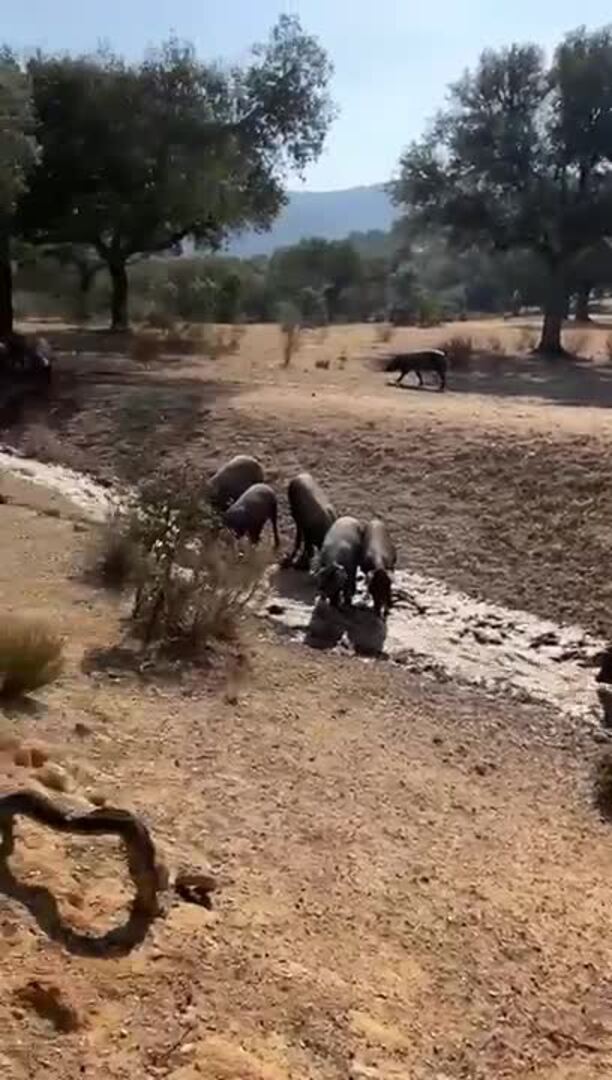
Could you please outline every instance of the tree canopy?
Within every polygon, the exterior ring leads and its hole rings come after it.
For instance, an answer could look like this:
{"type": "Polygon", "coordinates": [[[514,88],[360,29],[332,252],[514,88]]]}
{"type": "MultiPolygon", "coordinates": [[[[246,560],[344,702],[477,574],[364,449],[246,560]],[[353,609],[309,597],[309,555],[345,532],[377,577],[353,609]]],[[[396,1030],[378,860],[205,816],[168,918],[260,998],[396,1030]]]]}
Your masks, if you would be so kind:
{"type": "Polygon", "coordinates": [[[296,17],[281,16],[267,43],[254,48],[250,64],[238,70],[200,62],[191,46],[173,40],[147,54],[141,64],[129,64],[108,51],[81,57],[37,55],[28,63],[42,159],[20,204],[20,228],[31,241],[91,246],[108,267],[113,284],[113,325],[120,328],[127,323],[127,261],[135,255],[170,250],[188,236],[209,248],[218,245],[228,230],[250,225],[265,229],[284,203],[283,183],[289,170],[301,170],[319,155],[334,112],[327,89],[332,67],[317,40],[305,33],[296,17]]]}
{"type": "Polygon", "coordinates": [[[5,47],[0,49],[0,335],[12,329],[12,302],[10,242],[13,215],[18,198],[24,190],[28,173],[36,161],[37,149],[32,133],[32,117],[27,76],[23,73],[11,51],[5,47]]]}
{"type": "Polygon", "coordinates": [[[612,29],[608,28],[590,34],[582,28],[567,36],[547,68],[542,50],[531,44],[484,52],[476,69],[449,88],[449,104],[438,116],[422,140],[411,145],[400,160],[399,176],[392,186],[395,201],[418,216],[422,224],[442,226],[457,245],[487,244],[500,250],[529,249],[541,258],[548,272],[548,285],[541,350],[554,353],[561,351],[560,332],[576,257],[587,247],[612,231],[612,29]]]}

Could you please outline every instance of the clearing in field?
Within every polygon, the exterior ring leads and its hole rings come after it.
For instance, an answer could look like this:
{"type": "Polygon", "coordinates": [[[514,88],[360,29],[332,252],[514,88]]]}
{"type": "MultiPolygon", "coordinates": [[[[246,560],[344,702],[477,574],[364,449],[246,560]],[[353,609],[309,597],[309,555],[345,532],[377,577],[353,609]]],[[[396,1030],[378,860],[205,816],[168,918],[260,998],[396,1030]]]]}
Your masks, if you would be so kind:
{"type": "Polygon", "coordinates": [[[138,661],[124,640],[125,605],[82,578],[83,557],[96,536],[97,488],[90,484],[85,506],[69,491],[49,490],[2,457],[0,599],[2,610],[50,622],[64,640],[64,671],[22,704],[4,705],[0,741],[0,791],[33,785],[82,810],[101,803],[131,809],[145,820],[171,876],[193,866],[217,877],[212,909],[167,895],[162,912],[139,945],[94,958],[54,931],[41,907],[41,888],[53,895],[61,925],[98,936],[125,921],[131,886],[114,840],[62,837],[29,822],[19,824],[15,852],[0,868],[0,1064],[6,1077],[107,1077],[241,1080],[498,1077],[580,1080],[609,1075],[612,1059],[609,967],[611,826],[596,805],[597,719],[572,708],[572,694],[594,693],[593,653],[609,632],[611,573],[612,370],[606,360],[607,327],[594,328],[582,350],[593,359],[546,363],[527,356],[528,324],[493,321],[397,332],[391,343],[380,343],[372,326],[306,333],[286,366],[278,329],[250,326],[234,352],[209,357],[196,345],[160,344],[145,358],[116,339],[49,326],[44,330],[60,350],[56,383],[48,400],[2,400],[3,438],[34,459],[87,473],[99,484],[131,483],[151,463],[179,461],[205,476],[236,452],[254,453],[280,497],[284,546],[291,544],[285,484],[301,468],[316,474],[341,512],[386,519],[399,546],[404,593],[381,648],[392,653],[396,619],[418,620],[418,581],[434,581],[442,596],[465,596],[425,665],[415,642],[402,664],[354,657],[345,647],[312,650],[256,616],[246,618],[239,638],[209,652],[207,666],[160,671],[138,661]],[[477,625],[483,609],[526,613],[524,627],[578,626],[581,640],[541,641],[531,664],[546,684],[541,695],[517,694],[500,680],[478,689],[448,653],[482,655],[491,675],[500,628],[511,635],[527,672],[531,651],[519,624],[477,625]],[[447,392],[391,387],[375,359],[396,349],[444,346],[452,338],[472,339],[468,357],[450,369],[447,392]],[[557,669],[565,672],[563,704],[545,689],[557,669]],[[453,641],[462,618],[470,632],[453,641]]]}

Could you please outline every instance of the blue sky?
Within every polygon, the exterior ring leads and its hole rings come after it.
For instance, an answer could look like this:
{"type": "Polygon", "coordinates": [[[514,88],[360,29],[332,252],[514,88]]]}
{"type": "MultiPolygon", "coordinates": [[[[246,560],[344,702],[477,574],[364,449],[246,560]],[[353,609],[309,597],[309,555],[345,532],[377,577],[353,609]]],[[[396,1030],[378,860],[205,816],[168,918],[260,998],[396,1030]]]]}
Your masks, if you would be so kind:
{"type": "Polygon", "coordinates": [[[335,64],[333,94],[341,110],[322,158],[307,174],[306,186],[314,191],[388,180],[404,144],[420,134],[426,122],[444,100],[445,86],[476,60],[482,48],[529,40],[550,48],[568,31],[585,20],[591,29],[612,20],[612,8],[601,0],[590,0],[586,11],[567,0],[514,0],[509,4],[491,0],[371,0],[253,0],[28,0],[8,4],[2,18],[2,38],[18,48],[88,50],[103,42],[130,56],[139,56],[145,47],[157,43],[172,32],[194,42],[201,56],[235,61],[245,58],[250,44],[267,37],[268,30],[282,11],[299,14],[305,29],[318,35],[335,64]]]}

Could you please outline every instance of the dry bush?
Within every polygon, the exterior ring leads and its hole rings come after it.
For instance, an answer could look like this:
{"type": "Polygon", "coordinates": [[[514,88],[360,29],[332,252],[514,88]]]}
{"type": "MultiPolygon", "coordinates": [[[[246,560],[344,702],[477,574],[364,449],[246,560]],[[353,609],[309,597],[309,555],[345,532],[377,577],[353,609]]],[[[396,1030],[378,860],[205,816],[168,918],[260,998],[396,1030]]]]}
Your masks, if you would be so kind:
{"type": "Polygon", "coordinates": [[[292,302],[285,302],[278,305],[278,322],[281,334],[283,355],[283,367],[288,367],[294,355],[298,352],[301,345],[302,328],[300,322],[300,312],[292,302]]]}
{"type": "Polygon", "coordinates": [[[226,639],[236,632],[240,615],[260,580],[265,566],[265,559],[261,552],[249,549],[245,551],[224,531],[207,498],[206,485],[188,465],[167,468],[141,482],[135,491],[123,530],[136,552],[131,552],[127,580],[134,584],[135,595],[131,619],[134,632],[145,644],[170,648],[182,655],[193,654],[214,640],[226,639]]]}
{"type": "Polygon", "coordinates": [[[467,370],[474,353],[474,347],[472,337],[465,335],[455,335],[440,344],[439,348],[443,350],[448,358],[449,364],[454,370],[467,370]]]}
{"type": "Polygon", "coordinates": [[[176,562],[168,558],[159,558],[157,552],[150,553],[146,577],[139,589],[133,617],[136,631],[145,644],[157,643],[189,655],[196,654],[214,641],[228,640],[236,636],[240,618],[261,580],[267,563],[264,552],[253,548],[241,548],[228,534],[209,534],[195,542],[184,561],[191,564],[186,568],[179,557],[176,562]]]}
{"type": "Polygon", "coordinates": [[[315,361],[315,368],[322,370],[329,370],[330,366],[330,358],[320,358],[315,361]]]}
{"type": "Polygon", "coordinates": [[[374,340],[375,344],[389,344],[392,340],[396,331],[396,327],[391,323],[380,323],[375,325],[374,336],[374,340]]]}
{"type": "Polygon", "coordinates": [[[604,751],[596,761],[594,773],[594,802],[601,815],[608,820],[612,820],[612,751],[604,751]]]}
{"type": "Polygon", "coordinates": [[[538,341],[538,336],[536,332],[528,327],[522,327],[518,335],[516,346],[518,352],[523,353],[532,353],[536,348],[538,341]]]}
{"type": "Polygon", "coordinates": [[[63,640],[43,622],[36,620],[4,615],[0,624],[0,695],[5,698],[15,698],[25,695],[54,681],[60,675],[63,665],[63,640]]]}
{"type": "Polygon", "coordinates": [[[586,355],[589,343],[589,335],[588,331],[580,330],[570,330],[568,333],[566,330],[565,340],[569,345],[571,353],[578,357],[586,355]]]}
{"type": "Polygon", "coordinates": [[[163,350],[163,343],[158,333],[151,331],[139,330],[131,336],[129,344],[129,351],[130,357],[135,363],[144,364],[152,363],[158,360],[163,350]]]}
{"type": "Polygon", "coordinates": [[[108,590],[120,593],[139,580],[141,569],[141,556],[140,547],[134,535],[134,531],[130,518],[117,514],[107,523],[96,537],[92,547],[86,557],[86,575],[89,580],[108,590]]]}
{"type": "Polygon", "coordinates": [[[488,352],[494,355],[501,355],[505,353],[505,347],[503,342],[497,335],[492,335],[487,339],[486,348],[488,352]]]}
{"type": "Polygon", "coordinates": [[[145,320],[148,326],[154,329],[166,332],[173,331],[175,324],[175,319],[173,315],[162,309],[152,308],[148,313],[145,320]]]}

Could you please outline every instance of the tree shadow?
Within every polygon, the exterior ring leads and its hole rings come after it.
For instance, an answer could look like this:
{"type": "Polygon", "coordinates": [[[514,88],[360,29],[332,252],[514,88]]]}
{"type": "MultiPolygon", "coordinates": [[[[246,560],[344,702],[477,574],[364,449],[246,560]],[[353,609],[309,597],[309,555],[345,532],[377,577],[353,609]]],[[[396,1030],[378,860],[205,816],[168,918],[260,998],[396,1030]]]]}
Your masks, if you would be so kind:
{"type": "Polygon", "coordinates": [[[298,570],[292,567],[279,566],[273,570],[270,576],[270,585],[280,597],[309,605],[314,603],[317,593],[317,585],[315,577],[306,570],[298,570]]]}
{"type": "Polygon", "coordinates": [[[143,942],[158,912],[157,908],[149,902],[143,904],[140,886],[137,882],[137,892],[126,921],[100,935],[79,932],[68,924],[61,913],[55,896],[45,886],[29,885],[21,881],[13,874],[8,861],[14,849],[14,831],[12,819],[6,818],[0,822],[0,893],[26,907],[34,918],[43,932],[52,940],[62,945],[72,954],[84,957],[96,958],[126,955],[143,942]]]}
{"type": "Polygon", "coordinates": [[[554,405],[607,408],[612,408],[612,365],[569,355],[557,358],[538,356],[499,355],[482,353],[471,360],[466,370],[456,370],[450,365],[447,388],[450,393],[490,395],[500,397],[537,398],[554,405]]]}
{"type": "Polygon", "coordinates": [[[387,633],[387,626],[386,621],[376,615],[372,608],[364,606],[352,608],[351,616],[346,618],[346,632],[356,654],[360,656],[379,657],[383,654],[387,633]]]}

